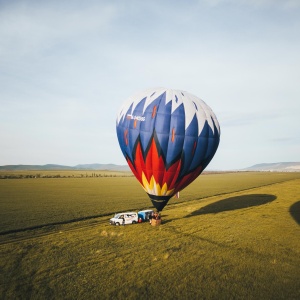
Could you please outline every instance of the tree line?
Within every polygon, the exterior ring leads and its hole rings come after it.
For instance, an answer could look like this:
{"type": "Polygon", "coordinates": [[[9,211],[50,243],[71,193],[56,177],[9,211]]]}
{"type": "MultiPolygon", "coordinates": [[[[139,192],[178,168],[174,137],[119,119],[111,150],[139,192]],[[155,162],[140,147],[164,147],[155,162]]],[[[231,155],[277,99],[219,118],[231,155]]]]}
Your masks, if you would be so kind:
{"type": "Polygon", "coordinates": [[[51,174],[41,174],[37,173],[39,174],[2,174],[0,175],[0,179],[19,179],[38,178],[83,178],[102,177],[126,177],[133,176],[133,175],[113,174],[99,174],[95,173],[89,174],[81,174],[71,175],[51,174]]]}

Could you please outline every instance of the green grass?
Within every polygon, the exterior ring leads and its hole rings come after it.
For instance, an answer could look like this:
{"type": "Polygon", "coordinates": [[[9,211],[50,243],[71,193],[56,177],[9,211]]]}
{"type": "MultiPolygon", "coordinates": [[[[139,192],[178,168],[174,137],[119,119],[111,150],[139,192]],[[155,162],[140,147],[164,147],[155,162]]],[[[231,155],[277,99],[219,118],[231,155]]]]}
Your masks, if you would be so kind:
{"type": "MultiPolygon", "coordinates": [[[[0,299],[175,299],[300,299],[300,213],[299,209],[300,197],[300,178],[291,180],[291,174],[283,174],[278,183],[226,194],[174,204],[166,207],[162,214],[163,224],[158,227],[153,227],[146,223],[117,227],[108,225],[108,217],[101,217],[76,224],[62,225],[43,235],[36,235],[39,231],[25,232],[15,240],[3,240],[0,246],[0,299]]],[[[243,174],[236,174],[234,185],[223,190],[237,189],[237,181],[244,188],[248,185],[243,182],[256,178],[243,174]]],[[[220,193],[220,186],[227,181],[223,177],[235,178],[230,174],[223,174],[214,184],[220,193]]],[[[261,180],[261,184],[270,184],[270,179],[261,180]]],[[[203,176],[208,188],[209,176],[203,176]]]]}
{"type": "MultiPolygon", "coordinates": [[[[115,177],[93,177],[73,178],[72,174],[76,176],[81,172],[61,171],[59,174],[68,178],[37,178],[15,179],[0,179],[0,233],[43,225],[59,223],[96,216],[102,216],[125,210],[139,210],[151,207],[151,203],[148,197],[135,178],[127,175],[131,173],[120,173],[115,177]]],[[[284,181],[295,178],[300,178],[300,173],[252,173],[233,173],[202,175],[181,193],[179,199],[173,198],[169,201],[169,205],[207,197],[256,187],[284,181]]],[[[97,172],[103,175],[115,175],[117,172],[97,172]]],[[[51,171],[46,171],[46,175],[53,175],[51,171]]]]}
{"type": "MultiPolygon", "coordinates": [[[[155,228],[146,223],[117,227],[108,225],[108,216],[97,217],[90,219],[11,234],[2,234],[0,238],[0,299],[201,299],[300,299],[300,174],[278,173],[230,173],[203,176],[182,193],[181,197],[166,207],[162,214],[163,224],[155,228]]],[[[1,204],[13,220],[23,208],[24,220],[30,216],[39,224],[53,220],[70,220],[70,217],[101,213],[116,208],[123,210],[130,206],[147,206],[148,201],[140,187],[131,177],[125,178],[88,178],[0,180],[1,204]],[[53,215],[58,212],[52,219],[46,214],[53,215]]],[[[5,218],[7,226],[11,224],[1,209],[1,218],[5,218]]],[[[33,224],[31,220],[24,224],[33,224]]]]}

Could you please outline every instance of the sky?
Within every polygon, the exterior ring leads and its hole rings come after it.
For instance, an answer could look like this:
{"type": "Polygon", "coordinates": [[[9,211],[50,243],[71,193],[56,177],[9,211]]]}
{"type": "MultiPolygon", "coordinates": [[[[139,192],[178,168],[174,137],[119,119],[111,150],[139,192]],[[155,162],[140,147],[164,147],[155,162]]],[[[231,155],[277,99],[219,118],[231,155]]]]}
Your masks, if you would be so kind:
{"type": "Polygon", "coordinates": [[[59,164],[72,166],[90,163],[102,163],[127,164],[118,145],[116,133],[116,116],[119,109],[127,98],[139,91],[154,87],[162,87],[187,91],[204,100],[212,109],[216,115],[221,127],[221,137],[219,147],[207,170],[241,169],[260,163],[287,162],[300,162],[300,0],[236,0],[146,1],[130,0],[124,1],[102,0],[71,1],[63,0],[42,1],[34,0],[0,0],[0,165],[21,164],[59,164]]]}

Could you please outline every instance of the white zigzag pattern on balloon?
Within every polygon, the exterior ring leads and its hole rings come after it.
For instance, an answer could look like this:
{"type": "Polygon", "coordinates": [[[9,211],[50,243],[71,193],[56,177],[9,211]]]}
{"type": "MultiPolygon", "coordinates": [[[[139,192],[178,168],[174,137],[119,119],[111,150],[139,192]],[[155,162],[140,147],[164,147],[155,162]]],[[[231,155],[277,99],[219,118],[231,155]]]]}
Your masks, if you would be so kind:
{"type": "Polygon", "coordinates": [[[220,134],[220,129],[219,124],[215,115],[211,109],[204,101],[197,97],[189,93],[184,91],[161,88],[154,88],[144,91],[140,92],[127,99],[124,105],[119,112],[117,116],[117,124],[126,117],[126,115],[131,105],[132,107],[131,114],[137,105],[145,98],[146,98],[143,110],[145,111],[148,106],[161,95],[166,92],[166,104],[172,101],[172,114],[182,103],[185,111],[185,129],[187,129],[196,114],[198,122],[198,135],[200,135],[206,121],[212,130],[213,134],[215,129],[214,124],[220,134]],[[195,106],[197,108],[195,111],[195,106]]]}

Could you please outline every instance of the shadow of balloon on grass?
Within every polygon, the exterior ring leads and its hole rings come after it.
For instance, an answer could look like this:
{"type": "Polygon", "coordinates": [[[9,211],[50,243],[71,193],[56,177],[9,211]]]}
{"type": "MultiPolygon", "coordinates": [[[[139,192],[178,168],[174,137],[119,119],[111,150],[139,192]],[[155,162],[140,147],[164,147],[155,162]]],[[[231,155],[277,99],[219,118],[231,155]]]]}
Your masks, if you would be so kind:
{"type": "Polygon", "coordinates": [[[300,201],[296,202],[291,206],[289,211],[291,215],[298,225],[300,225],[300,201]]]}
{"type": "Polygon", "coordinates": [[[215,202],[201,208],[201,209],[197,210],[186,216],[186,218],[199,215],[206,214],[214,214],[226,211],[230,211],[240,209],[257,206],[263,205],[274,201],[277,197],[273,195],[267,194],[248,194],[250,195],[245,195],[232,197],[215,202]]]}

